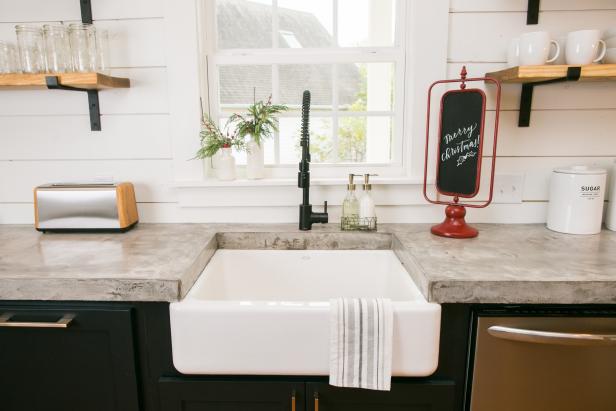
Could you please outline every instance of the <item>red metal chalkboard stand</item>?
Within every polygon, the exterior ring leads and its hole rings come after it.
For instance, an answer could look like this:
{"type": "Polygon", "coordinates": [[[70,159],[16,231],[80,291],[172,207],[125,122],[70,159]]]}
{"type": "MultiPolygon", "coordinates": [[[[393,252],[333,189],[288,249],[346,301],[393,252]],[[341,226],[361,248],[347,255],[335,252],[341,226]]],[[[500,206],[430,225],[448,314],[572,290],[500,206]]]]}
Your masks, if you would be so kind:
{"type": "MultiPolygon", "coordinates": [[[[472,238],[478,236],[478,230],[465,222],[466,207],[475,208],[485,208],[491,203],[493,196],[493,189],[496,155],[500,105],[501,86],[499,81],[490,77],[472,78],[467,78],[467,73],[465,65],[460,72],[460,79],[440,80],[432,83],[428,91],[427,114],[425,160],[424,169],[424,179],[423,196],[429,203],[447,205],[445,212],[445,218],[443,222],[430,228],[433,234],[450,238],[472,238]],[[482,203],[460,203],[460,197],[471,198],[475,196],[479,189],[482,157],[483,135],[480,136],[481,144],[478,154],[477,169],[477,189],[475,193],[469,196],[461,193],[442,192],[436,184],[438,194],[453,196],[453,201],[443,201],[436,199],[431,199],[428,195],[427,190],[428,160],[429,156],[431,105],[432,90],[437,84],[460,83],[460,91],[477,92],[482,92],[476,89],[466,89],[467,83],[474,82],[484,82],[496,85],[496,111],[495,115],[490,186],[488,199],[482,203]]],[[[436,167],[438,171],[441,159],[437,151],[436,167]]],[[[482,117],[485,118],[485,101],[484,101],[482,117]]],[[[484,134],[482,126],[480,133],[484,134]]],[[[440,115],[442,119],[442,105],[440,115]]]]}

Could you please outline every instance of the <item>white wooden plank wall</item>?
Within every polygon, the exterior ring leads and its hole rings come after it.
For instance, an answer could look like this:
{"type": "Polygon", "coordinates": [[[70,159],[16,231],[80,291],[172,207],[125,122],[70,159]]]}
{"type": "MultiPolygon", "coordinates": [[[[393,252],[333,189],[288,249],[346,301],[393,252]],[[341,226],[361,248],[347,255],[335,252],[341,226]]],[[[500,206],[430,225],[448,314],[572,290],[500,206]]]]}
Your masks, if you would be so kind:
{"type": "MultiPolygon", "coordinates": [[[[134,182],[143,222],[160,219],[156,210],[175,205],[175,195],[169,184],[173,179],[173,158],[169,116],[165,46],[166,31],[162,0],[106,0],[92,2],[94,21],[97,27],[108,29],[110,33],[110,63],[113,75],[124,76],[131,78],[131,89],[102,90],[99,94],[101,109],[102,132],[90,132],[86,93],[60,91],[3,91],[0,95],[0,223],[28,223],[32,221],[32,187],[45,182],[105,177],[134,182]]],[[[39,25],[48,22],[76,22],[80,20],[79,2],[74,0],[0,0],[0,39],[15,41],[14,25],[25,22],[39,25]]]]}
{"type": "MultiPolygon", "coordinates": [[[[31,188],[47,181],[102,176],[135,181],[142,221],[161,221],[225,222],[230,221],[297,222],[298,191],[294,186],[246,188],[202,188],[180,191],[179,200],[171,186],[175,165],[186,160],[174,157],[169,118],[170,102],[164,42],[169,42],[163,0],[93,0],[93,14],[97,24],[113,32],[111,57],[114,74],[131,77],[132,89],[100,92],[103,132],[89,132],[85,95],[79,93],[38,91],[1,92],[0,100],[0,223],[28,223],[32,221],[31,188]]],[[[496,174],[521,174],[524,178],[521,203],[494,204],[486,209],[469,211],[470,221],[513,223],[545,221],[550,169],[574,163],[609,165],[616,157],[616,85],[601,83],[562,83],[536,88],[530,128],[517,128],[520,85],[503,86],[502,111],[496,174]]],[[[616,27],[616,3],[612,0],[542,0],[539,26],[525,26],[527,0],[451,0],[449,20],[448,75],[455,78],[465,64],[471,77],[505,67],[505,52],[509,39],[525,31],[548,30],[558,37],[576,29],[616,27]]],[[[0,38],[13,38],[13,25],[19,22],[73,21],[80,19],[76,0],[0,0],[0,38]]],[[[387,222],[430,222],[442,219],[442,208],[424,204],[419,186],[391,185],[375,190],[380,220],[387,222]]],[[[326,199],[330,200],[332,222],[338,219],[343,187],[314,187],[314,204],[326,199]]],[[[488,110],[494,111],[493,91],[488,87],[488,110]]]]}

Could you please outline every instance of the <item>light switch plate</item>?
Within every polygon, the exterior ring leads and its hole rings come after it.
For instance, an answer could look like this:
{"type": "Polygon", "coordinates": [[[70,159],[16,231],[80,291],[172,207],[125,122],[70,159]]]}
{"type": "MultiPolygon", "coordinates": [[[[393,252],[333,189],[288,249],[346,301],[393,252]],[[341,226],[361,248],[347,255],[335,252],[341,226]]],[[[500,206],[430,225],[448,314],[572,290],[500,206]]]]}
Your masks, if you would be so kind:
{"type": "Polygon", "coordinates": [[[494,190],[493,203],[521,203],[522,201],[524,178],[524,174],[496,174],[494,181],[494,190]]]}

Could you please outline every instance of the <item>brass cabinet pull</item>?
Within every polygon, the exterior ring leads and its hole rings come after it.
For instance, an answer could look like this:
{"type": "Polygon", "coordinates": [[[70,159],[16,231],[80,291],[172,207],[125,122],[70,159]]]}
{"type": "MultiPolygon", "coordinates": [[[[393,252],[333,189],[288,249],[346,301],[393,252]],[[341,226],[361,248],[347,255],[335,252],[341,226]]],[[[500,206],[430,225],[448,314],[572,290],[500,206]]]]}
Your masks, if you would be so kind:
{"type": "Polygon", "coordinates": [[[0,327],[30,328],[68,328],[75,316],[74,314],[64,314],[61,318],[54,322],[30,322],[8,321],[13,317],[14,313],[5,313],[0,316],[0,327]]]}
{"type": "Polygon", "coordinates": [[[319,411],[319,396],[318,392],[315,391],[314,396],[314,411],[319,411]]]}
{"type": "Polygon", "coordinates": [[[292,391],[291,402],[291,411],[296,411],[296,391],[294,390],[292,391]]]}

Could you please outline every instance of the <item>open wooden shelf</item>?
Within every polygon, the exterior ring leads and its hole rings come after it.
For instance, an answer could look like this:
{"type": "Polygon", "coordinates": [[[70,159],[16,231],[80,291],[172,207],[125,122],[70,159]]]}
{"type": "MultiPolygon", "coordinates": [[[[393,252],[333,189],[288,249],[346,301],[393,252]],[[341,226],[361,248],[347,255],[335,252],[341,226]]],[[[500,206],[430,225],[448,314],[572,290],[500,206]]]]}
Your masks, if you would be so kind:
{"type": "Polygon", "coordinates": [[[52,73],[30,74],[0,74],[0,89],[44,89],[48,88],[46,78],[50,76],[57,77],[59,86],[76,88],[84,90],[97,90],[115,88],[130,88],[130,80],[127,78],[113,77],[95,72],[90,72],[86,73],[52,73]]]}
{"type": "Polygon", "coordinates": [[[516,83],[522,85],[520,100],[520,106],[518,124],[519,127],[528,127],[530,123],[530,116],[532,107],[533,93],[534,87],[538,86],[567,81],[571,82],[582,81],[616,81],[616,64],[594,64],[581,66],[569,65],[550,65],[528,66],[518,66],[494,72],[486,73],[485,77],[488,77],[499,80],[503,83],[516,83]]]}
{"type": "MultiPolygon", "coordinates": [[[[578,67],[580,66],[562,65],[542,65],[538,66],[518,66],[494,72],[486,73],[486,77],[497,79],[504,83],[534,83],[546,81],[562,79],[567,77],[567,72],[569,67],[578,67]]],[[[581,66],[581,73],[578,81],[616,81],[616,64],[594,64],[581,66]]]]}
{"type": "Polygon", "coordinates": [[[101,131],[100,111],[98,91],[103,89],[122,88],[130,88],[130,80],[126,78],[113,77],[95,72],[88,72],[86,73],[52,73],[30,74],[0,74],[0,90],[17,90],[40,89],[60,90],[86,92],[88,99],[88,108],[90,116],[90,125],[92,131],[101,131]]]}

